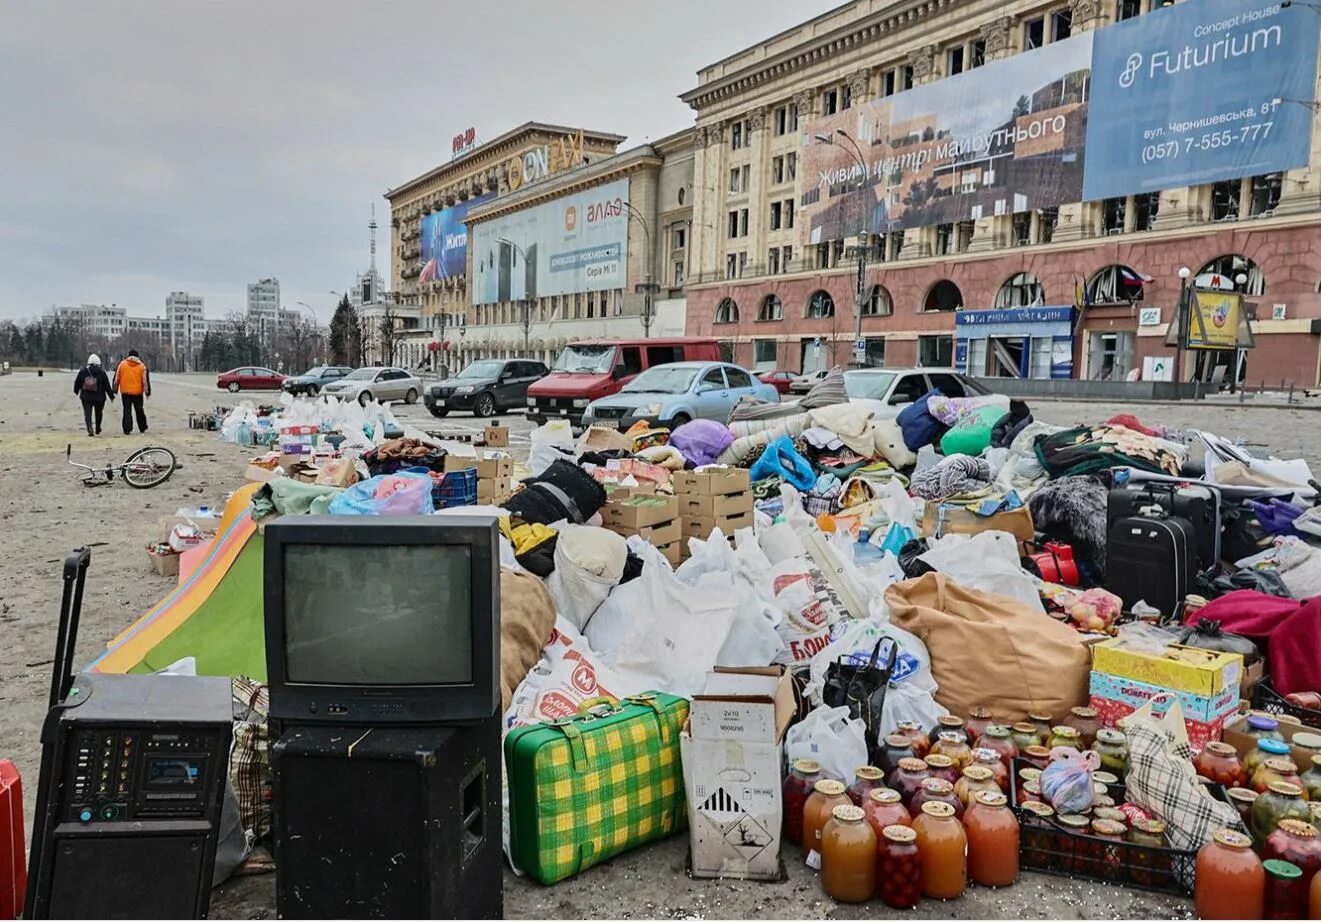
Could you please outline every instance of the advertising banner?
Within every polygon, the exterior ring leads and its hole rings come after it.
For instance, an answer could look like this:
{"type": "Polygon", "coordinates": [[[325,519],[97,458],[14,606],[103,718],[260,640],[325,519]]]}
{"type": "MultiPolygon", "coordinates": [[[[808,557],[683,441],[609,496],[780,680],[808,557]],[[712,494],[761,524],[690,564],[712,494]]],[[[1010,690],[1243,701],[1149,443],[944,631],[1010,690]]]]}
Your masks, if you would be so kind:
{"type": "Polygon", "coordinates": [[[1090,32],[888,97],[871,100],[806,124],[801,157],[809,188],[802,204],[801,237],[804,245],[856,235],[863,225],[869,233],[1008,214],[1081,200],[1092,38],[1090,32]],[[866,172],[857,165],[860,153],[866,172]]]}
{"type": "Polygon", "coordinates": [[[1234,291],[1193,291],[1186,346],[1190,349],[1232,349],[1242,346],[1252,346],[1251,342],[1242,343],[1240,330],[1242,318],[1242,296],[1234,291]]]}
{"type": "Polygon", "coordinates": [[[425,283],[446,278],[465,275],[466,269],[468,233],[465,222],[468,211],[494,199],[496,192],[490,192],[447,208],[423,216],[420,225],[420,243],[422,267],[418,282],[425,283]]]}
{"type": "Polygon", "coordinates": [[[474,257],[472,285],[473,303],[477,305],[594,291],[625,288],[629,213],[627,208],[629,180],[620,180],[512,214],[479,223],[472,230],[474,257]]]}
{"type": "Polygon", "coordinates": [[[1082,198],[1091,200],[1257,175],[1302,166],[1308,162],[1319,36],[1317,12],[1303,4],[1285,5],[1276,0],[1200,0],[1178,4],[1099,30],[1095,35],[1091,107],[1086,136],[1088,159],[1082,198]]]}

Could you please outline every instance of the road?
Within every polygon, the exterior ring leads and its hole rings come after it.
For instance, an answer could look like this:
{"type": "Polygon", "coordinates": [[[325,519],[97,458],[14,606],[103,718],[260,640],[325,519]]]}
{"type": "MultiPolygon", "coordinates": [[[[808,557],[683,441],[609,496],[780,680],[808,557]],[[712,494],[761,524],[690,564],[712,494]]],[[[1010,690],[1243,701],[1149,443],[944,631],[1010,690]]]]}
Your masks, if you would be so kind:
{"type": "MultiPolygon", "coordinates": [[[[223,506],[226,494],[239,485],[251,451],[221,442],[216,434],[187,429],[187,413],[234,402],[215,388],[211,376],[155,376],[155,396],[146,404],[152,427],[147,437],[118,435],[118,405],[112,405],[105,437],[86,437],[70,373],[44,376],[19,373],[0,378],[0,554],[9,563],[0,592],[0,728],[0,755],[15,759],[26,783],[25,816],[30,829],[40,753],[39,728],[44,714],[59,603],[61,560],[76,545],[92,544],[93,552],[77,660],[81,664],[167,592],[174,582],[153,573],[143,547],[159,535],[158,519],[181,506],[223,506]],[[165,486],[139,492],[122,485],[86,491],[65,463],[64,446],[71,443],[77,458],[118,461],[148,441],[168,445],[184,465],[165,486]]],[[[791,860],[787,881],[777,884],[695,881],[686,876],[687,837],[681,836],[630,853],[552,888],[539,888],[505,871],[506,915],[515,918],[866,918],[900,916],[876,904],[844,908],[824,899],[811,871],[791,860]]],[[[938,909],[949,918],[1111,918],[1188,917],[1192,909],[1186,900],[1030,874],[1011,890],[977,890],[938,909]]],[[[1137,407],[1140,419],[1181,427],[1202,427],[1312,459],[1321,455],[1321,418],[1311,411],[1189,405],[1137,407]]],[[[227,882],[214,896],[212,917],[268,918],[274,915],[272,875],[227,882]]],[[[1063,425],[1098,421],[1127,408],[1098,404],[1038,403],[1033,408],[1038,418],[1063,425]]],[[[459,415],[437,422],[419,405],[395,409],[400,421],[425,428],[478,430],[483,422],[459,415]]],[[[514,454],[525,457],[531,425],[518,414],[507,417],[514,454]]]]}

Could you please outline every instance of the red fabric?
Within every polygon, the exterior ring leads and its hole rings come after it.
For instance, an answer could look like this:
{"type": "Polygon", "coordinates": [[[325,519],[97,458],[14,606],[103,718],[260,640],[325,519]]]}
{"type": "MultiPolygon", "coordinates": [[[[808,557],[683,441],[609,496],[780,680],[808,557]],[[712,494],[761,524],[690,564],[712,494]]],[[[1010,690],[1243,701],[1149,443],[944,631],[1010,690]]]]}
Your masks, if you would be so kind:
{"type": "Polygon", "coordinates": [[[1131,414],[1118,414],[1105,421],[1105,425],[1118,426],[1149,436],[1156,437],[1161,434],[1141,424],[1137,417],[1131,414]]]}
{"type": "Polygon", "coordinates": [[[1268,655],[1273,687],[1282,694],[1321,690],[1321,597],[1302,602],[1268,595],[1248,590],[1230,592],[1189,615],[1188,624],[1204,618],[1219,621],[1223,630],[1254,639],[1265,639],[1268,643],[1268,655]]]}

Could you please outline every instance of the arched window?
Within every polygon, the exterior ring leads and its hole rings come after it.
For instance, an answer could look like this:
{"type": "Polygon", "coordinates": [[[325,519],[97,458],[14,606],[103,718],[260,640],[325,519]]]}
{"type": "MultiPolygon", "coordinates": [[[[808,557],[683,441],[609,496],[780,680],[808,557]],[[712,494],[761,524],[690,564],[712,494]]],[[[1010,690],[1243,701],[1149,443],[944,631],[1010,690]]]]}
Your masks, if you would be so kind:
{"type": "Polygon", "coordinates": [[[1144,299],[1144,283],[1151,280],[1126,265],[1112,264],[1101,269],[1088,280],[1086,291],[1086,300],[1088,304],[1115,304],[1140,302],[1144,299]]]}
{"type": "Polygon", "coordinates": [[[810,296],[807,305],[806,318],[828,318],[834,316],[835,306],[832,298],[829,293],[823,290],[818,290],[810,296]]]}
{"type": "Polygon", "coordinates": [[[1259,266],[1249,259],[1239,254],[1229,254],[1213,260],[1198,270],[1194,277],[1194,283],[1198,288],[1232,290],[1251,297],[1264,295],[1266,288],[1264,276],[1259,266]]]}
{"type": "Polygon", "coordinates": [[[1021,272],[1014,275],[1002,285],[997,294],[995,302],[995,308],[1004,308],[1023,307],[1044,305],[1045,301],[1044,289],[1035,275],[1029,272],[1021,272]]]}
{"type": "Polygon", "coordinates": [[[867,300],[862,309],[862,315],[867,316],[887,316],[893,314],[893,306],[890,294],[884,286],[878,284],[872,286],[867,300]]]}
{"type": "Polygon", "coordinates": [[[730,298],[726,297],[720,301],[716,309],[714,320],[714,324],[733,324],[738,322],[739,318],[739,312],[736,303],[730,298]]]}
{"type": "Polygon", "coordinates": [[[783,307],[780,299],[774,294],[768,294],[763,299],[760,306],[758,316],[758,321],[779,321],[783,319],[783,307]]]}
{"type": "Polygon", "coordinates": [[[961,291],[956,284],[946,278],[938,282],[930,289],[924,302],[923,311],[956,311],[964,306],[963,297],[961,291]]]}

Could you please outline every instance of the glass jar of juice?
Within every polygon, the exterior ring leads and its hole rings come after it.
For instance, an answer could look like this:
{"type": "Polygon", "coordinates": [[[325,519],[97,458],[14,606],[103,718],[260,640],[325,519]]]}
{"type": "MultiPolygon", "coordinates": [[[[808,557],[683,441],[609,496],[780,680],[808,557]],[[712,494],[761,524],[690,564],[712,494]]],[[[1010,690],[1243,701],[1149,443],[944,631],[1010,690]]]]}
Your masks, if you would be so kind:
{"type": "Polygon", "coordinates": [[[912,815],[903,803],[899,792],[888,788],[879,788],[871,791],[868,802],[864,806],[865,817],[879,837],[886,827],[896,825],[911,826],[912,815]]]}
{"type": "Polygon", "coordinates": [[[974,706],[970,711],[964,726],[967,743],[973,744],[980,738],[987,728],[994,722],[990,710],[984,706],[974,706]]]}
{"type": "Polygon", "coordinates": [[[1241,787],[1247,783],[1246,772],[1233,746],[1213,740],[1205,745],[1194,761],[1194,766],[1199,776],[1228,788],[1241,787]]]}
{"type": "Polygon", "coordinates": [[[1293,819],[1282,820],[1276,831],[1269,836],[1262,847],[1261,854],[1263,859],[1282,859],[1292,863],[1302,870],[1305,881],[1310,882],[1311,878],[1321,870],[1321,840],[1318,836],[1318,830],[1313,824],[1293,819]]]}
{"type": "Polygon", "coordinates": [[[813,851],[819,854],[821,843],[821,833],[827,821],[831,818],[834,807],[842,805],[852,805],[843,783],[832,779],[822,779],[815,783],[814,790],[804,805],[803,836],[802,848],[810,855],[813,851]]]}
{"type": "Polygon", "coordinates": [[[1311,759],[1311,765],[1303,774],[1301,779],[1309,800],[1313,802],[1321,802],[1321,755],[1313,755],[1311,759]]]}
{"type": "Polygon", "coordinates": [[[803,810],[815,784],[820,779],[821,767],[817,760],[801,759],[794,762],[790,772],[786,777],[782,787],[783,809],[783,836],[789,842],[795,845],[801,845],[803,834],[803,810]]]}
{"type": "Polygon", "coordinates": [[[964,805],[965,809],[973,803],[976,794],[980,792],[1002,794],[1002,790],[994,781],[993,772],[985,767],[973,766],[968,766],[963,772],[959,780],[954,787],[954,793],[964,805]]]}
{"type": "Polygon", "coordinates": [[[883,787],[883,774],[879,768],[872,766],[862,766],[855,771],[855,779],[847,792],[852,802],[859,807],[864,806],[871,791],[875,789],[883,787]]]}
{"type": "Polygon", "coordinates": [[[885,737],[883,746],[879,756],[879,766],[887,776],[896,769],[900,760],[918,757],[910,739],[902,734],[893,734],[885,737]]]}
{"type": "Polygon", "coordinates": [[[1111,728],[1099,728],[1096,732],[1090,748],[1099,755],[1102,770],[1113,774],[1117,777],[1123,777],[1127,775],[1129,759],[1129,750],[1127,736],[1121,731],[1111,728]]]}
{"type": "Polygon", "coordinates": [[[1020,751],[1029,746],[1043,746],[1046,738],[1041,736],[1036,725],[1031,722],[1019,722],[1011,726],[1011,738],[1020,751]]]}
{"type": "Polygon", "coordinates": [[[965,816],[964,823],[967,840],[967,860],[969,877],[975,884],[991,887],[1005,887],[1017,880],[1019,869],[1019,822],[1007,805],[1006,797],[1000,793],[978,792],[973,806],[965,816]]]}
{"type": "Polygon", "coordinates": [[[909,738],[916,757],[920,759],[925,757],[929,751],[931,743],[929,736],[916,721],[902,721],[898,723],[896,733],[901,734],[909,738]]]}
{"type": "Polygon", "coordinates": [[[877,844],[875,833],[866,822],[862,808],[850,804],[834,806],[831,818],[822,830],[820,879],[824,890],[834,900],[843,903],[860,903],[872,899],[876,892],[877,844]]]}
{"type": "Polygon", "coordinates": [[[991,749],[979,747],[973,750],[973,767],[980,766],[991,771],[993,780],[1001,792],[1009,792],[1009,763],[1002,760],[997,752],[991,749]]]}
{"type": "Polygon", "coordinates": [[[952,785],[944,779],[931,778],[924,781],[920,790],[913,798],[908,807],[915,820],[921,811],[923,804],[934,801],[949,804],[954,811],[957,817],[961,817],[963,812],[963,804],[954,794],[952,785]]]}
{"type": "Polygon", "coordinates": [[[1042,796],[1039,779],[1034,779],[1022,783],[1018,789],[1016,801],[1021,805],[1034,801],[1038,802],[1042,800],[1042,796]]]}
{"type": "Polygon", "coordinates": [[[944,900],[957,898],[965,891],[967,882],[967,836],[951,805],[936,801],[926,803],[914,820],[921,875],[922,892],[925,897],[944,900]]]}
{"type": "Polygon", "coordinates": [[[1084,706],[1070,708],[1070,714],[1064,723],[1078,731],[1081,737],[1082,749],[1090,748],[1100,727],[1099,715],[1096,709],[1084,706]]]}
{"type": "Polygon", "coordinates": [[[927,764],[924,760],[914,758],[901,760],[897,769],[891,773],[887,781],[890,788],[899,792],[903,803],[907,804],[919,791],[924,780],[931,777],[931,772],[927,764]]]}
{"type": "Polygon", "coordinates": [[[877,857],[877,877],[879,896],[887,906],[896,909],[911,909],[917,906],[922,892],[921,870],[916,831],[905,825],[892,825],[885,828],[877,857]]]}
{"type": "Polygon", "coordinates": [[[1321,920],[1321,874],[1314,875],[1310,886],[1309,903],[1309,919],[1314,921],[1321,920]]]}
{"type": "Polygon", "coordinates": [[[933,745],[928,758],[939,755],[947,757],[953,762],[955,769],[959,771],[972,763],[972,752],[966,738],[957,733],[945,731],[939,734],[937,739],[933,745]]]}
{"type": "Polygon", "coordinates": [[[1040,712],[1029,713],[1027,720],[1033,724],[1037,735],[1040,739],[1041,745],[1045,745],[1045,742],[1049,739],[1051,731],[1055,723],[1051,715],[1040,712]]]}
{"type": "Polygon", "coordinates": [[[997,753],[1007,769],[1011,764],[1013,759],[1017,758],[1019,754],[1019,746],[1014,740],[1011,728],[1004,725],[991,724],[975,742],[975,749],[989,749],[997,753]]]}
{"type": "Polygon", "coordinates": [[[1232,806],[1237,810],[1246,829],[1251,829],[1251,817],[1253,805],[1259,794],[1251,789],[1235,787],[1226,790],[1226,796],[1232,806]]]}
{"type": "Polygon", "coordinates": [[[1082,744],[1082,734],[1075,728],[1068,725],[1058,725],[1052,728],[1051,735],[1046,744],[1047,749],[1051,750],[1057,747],[1068,747],[1080,751],[1085,749],[1082,744]]]}
{"type": "Polygon", "coordinates": [[[1261,861],[1252,851],[1249,837],[1231,829],[1222,829],[1197,853],[1194,892],[1194,908],[1200,919],[1253,920],[1260,919],[1263,911],[1266,877],[1261,861]]]}
{"type": "Polygon", "coordinates": [[[1045,746],[1033,745],[1022,748],[1021,758],[1028,763],[1036,768],[1044,770],[1050,764],[1050,750],[1045,746]]]}
{"type": "Polygon", "coordinates": [[[938,740],[940,733],[953,733],[962,735],[965,742],[968,742],[964,719],[953,715],[946,715],[939,718],[936,725],[929,731],[929,737],[933,744],[938,740]]]}
{"type": "Polygon", "coordinates": [[[928,768],[930,777],[944,779],[953,785],[962,773],[950,757],[936,753],[932,753],[924,761],[928,768]]]}
{"type": "Polygon", "coordinates": [[[1311,822],[1311,812],[1308,804],[1302,797],[1302,791],[1299,786],[1281,782],[1271,782],[1267,791],[1259,794],[1253,804],[1250,829],[1255,840],[1259,843],[1264,843],[1271,834],[1278,828],[1281,820],[1292,819],[1311,822]]]}
{"type": "Polygon", "coordinates": [[[1283,757],[1273,757],[1262,762],[1250,780],[1249,786],[1260,793],[1266,790],[1272,782],[1285,782],[1298,786],[1305,800],[1308,796],[1297,770],[1297,766],[1290,759],[1283,757]]]}
{"type": "Polygon", "coordinates": [[[1140,885],[1153,886],[1164,876],[1168,862],[1158,850],[1166,847],[1166,822],[1153,818],[1139,818],[1133,822],[1128,831],[1127,840],[1134,848],[1130,854],[1131,860],[1131,875],[1134,882],[1140,885]]]}
{"type": "Polygon", "coordinates": [[[1285,860],[1271,859],[1262,862],[1266,875],[1265,899],[1261,920],[1299,920],[1307,912],[1308,896],[1308,885],[1299,867],[1285,860]]]}

